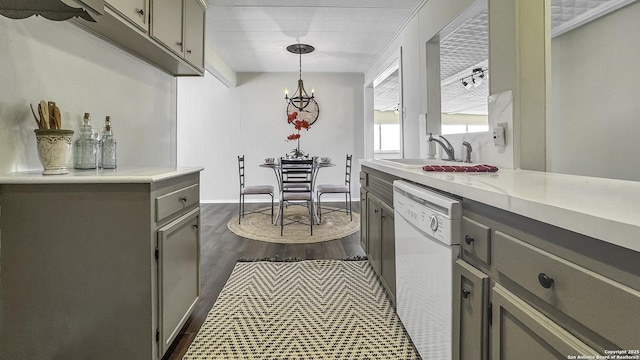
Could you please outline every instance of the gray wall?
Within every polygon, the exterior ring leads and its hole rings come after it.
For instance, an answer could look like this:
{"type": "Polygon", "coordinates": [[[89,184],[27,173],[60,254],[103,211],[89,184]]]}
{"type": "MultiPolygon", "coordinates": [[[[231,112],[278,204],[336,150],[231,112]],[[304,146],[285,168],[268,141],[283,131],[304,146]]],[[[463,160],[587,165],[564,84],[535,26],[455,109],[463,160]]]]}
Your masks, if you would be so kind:
{"type": "Polygon", "coordinates": [[[0,117],[0,172],[43,169],[37,157],[35,137],[33,129],[37,127],[29,109],[29,103],[36,104],[41,100],[55,101],[61,109],[63,128],[79,131],[83,112],[91,113],[93,126],[102,129],[106,114],[112,117],[114,131],[118,140],[118,156],[119,166],[167,166],[175,164],[176,112],[175,78],[96,37],[68,22],[54,22],[39,17],[17,20],[0,17],[0,117]]]}
{"type": "Polygon", "coordinates": [[[640,181],[640,75],[638,67],[640,56],[640,3],[636,2],[588,24],[553,39],[552,44],[552,100],[551,115],[547,127],[548,150],[547,155],[548,171],[555,172],[640,181]]]}

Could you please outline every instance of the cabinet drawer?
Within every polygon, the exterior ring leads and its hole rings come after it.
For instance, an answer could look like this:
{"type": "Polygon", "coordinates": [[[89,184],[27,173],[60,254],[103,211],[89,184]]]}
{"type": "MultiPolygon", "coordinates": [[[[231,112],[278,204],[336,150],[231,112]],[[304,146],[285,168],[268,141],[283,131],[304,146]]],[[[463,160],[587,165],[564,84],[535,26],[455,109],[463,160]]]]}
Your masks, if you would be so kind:
{"type": "Polygon", "coordinates": [[[504,233],[496,230],[493,240],[494,267],[500,272],[541,299],[623,349],[637,349],[639,345],[640,324],[635,316],[628,316],[640,310],[640,292],[635,290],[573,263],[542,250],[504,233]]]}
{"type": "Polygon", "coordinates": [[[188,186],[156,198],[156,221],[160,221],[185,209],[187,209],[199,203],[199,186],[195,183],[194,185],[188,186]]]}
{"type": "Polygon", "coordinates": [[[491,245],[491,228],[483,224],[469,218],[463,216],[462,221],[462,238],[460,242],[463,250],[487,264],[491,263],[490,253],[491,245]]]}
{"type": "Polygon", "coordinates": [[[360,176],[359,177],[361,186],[366,187],[368,186],[368,174],[364,172],[360,172],[360,176]]]}
{"type": "Polygon", "coordinates": [[[532,307],[517,296],[498,284],[493,287],[491,294],[492,300],[491,356],[491,360],[525,360],[558,359],[596,359],[598,352],[532,307]]]}

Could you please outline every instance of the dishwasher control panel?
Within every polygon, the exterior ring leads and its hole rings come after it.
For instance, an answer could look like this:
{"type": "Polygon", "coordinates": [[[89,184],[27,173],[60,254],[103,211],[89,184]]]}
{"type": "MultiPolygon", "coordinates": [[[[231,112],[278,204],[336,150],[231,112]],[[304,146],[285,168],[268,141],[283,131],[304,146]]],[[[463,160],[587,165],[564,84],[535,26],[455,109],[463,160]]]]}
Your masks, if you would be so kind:
{"type": "Polygon", "coordinates": [[[397,215],[401,216],[420,231],[445,244],[460,244],[459,231],[461,219],[461,203],[456,199],[447,197],[441,194],[416,185],[401,181],[394,181],[394,210],[397,215]]]}

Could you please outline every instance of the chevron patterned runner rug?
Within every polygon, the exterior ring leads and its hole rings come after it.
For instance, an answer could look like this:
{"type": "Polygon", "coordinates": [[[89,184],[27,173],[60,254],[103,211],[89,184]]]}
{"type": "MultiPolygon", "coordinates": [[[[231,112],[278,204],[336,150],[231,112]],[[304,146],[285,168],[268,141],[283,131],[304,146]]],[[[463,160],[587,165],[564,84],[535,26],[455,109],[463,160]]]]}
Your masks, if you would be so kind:
{"type": "Polygon", "coordinates": [[[238,262],[183,360],[226,359],[382,359],[388,360],[420,358],[368,261],[308,260],[296,262],[238,262]]]}

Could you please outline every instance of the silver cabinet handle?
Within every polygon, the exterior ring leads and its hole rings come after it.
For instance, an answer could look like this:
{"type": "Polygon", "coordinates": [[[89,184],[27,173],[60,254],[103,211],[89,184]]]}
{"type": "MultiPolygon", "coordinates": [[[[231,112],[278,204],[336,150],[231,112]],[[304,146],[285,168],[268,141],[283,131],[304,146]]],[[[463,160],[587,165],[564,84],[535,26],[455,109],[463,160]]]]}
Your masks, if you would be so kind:
{"type": "Polygon", "coordinates": [[[187,53],[192,53],[192,50],[188,49],[187,48],[187,53]]]}
{"type": "Polygon", "coordinates": [[[183,45],[182,41],[179,41],[178,40],[177,45],[182,46],[183,45]]]}
{"type": "Polygon", "coordinates": [[[194,229],[198,229],[198,225],[197,224],[193,224],[195,225],[192,225],[194,229]]]}
{"type": "Polygon", "coordinates": [[[183,196],[179,198],[179,201],[183,202],[187,202],[187,196],[183,196]]]}
{"type": "Polygon", "coordinates": [[[144,16],[144,11],[143,9],[139,9],[136,11],[139,15],[144,16]]]}

